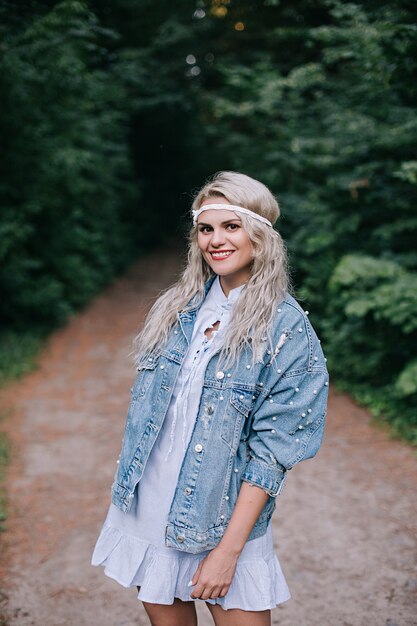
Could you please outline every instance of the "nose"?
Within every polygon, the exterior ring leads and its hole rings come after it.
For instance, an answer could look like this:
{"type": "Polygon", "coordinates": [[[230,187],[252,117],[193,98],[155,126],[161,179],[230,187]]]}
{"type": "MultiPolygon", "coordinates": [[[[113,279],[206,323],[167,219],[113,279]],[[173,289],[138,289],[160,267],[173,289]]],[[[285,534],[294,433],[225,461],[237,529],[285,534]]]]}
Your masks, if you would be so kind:
{"type": "Polygon", "coordinates": [[[214,228],[212,232],[211,240],[210,242],[213,247],[219,247],[225,244],[225,237],[224,230],[220,228],[214,228]]]}

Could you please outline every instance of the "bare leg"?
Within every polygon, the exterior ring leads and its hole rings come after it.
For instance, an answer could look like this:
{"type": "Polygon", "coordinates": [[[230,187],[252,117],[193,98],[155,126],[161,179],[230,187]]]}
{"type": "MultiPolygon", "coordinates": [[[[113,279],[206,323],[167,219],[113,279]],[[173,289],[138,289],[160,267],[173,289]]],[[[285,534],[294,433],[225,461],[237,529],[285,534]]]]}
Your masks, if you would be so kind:
{"type": "Polygon", "coordinates": [[[215,623],[215,626],[271,626],[271,614],[270,610],[260,611],[247,611],[239,609],[230,609],[226,611],[219,605],[206,604],[211,613],[215,623]]]}
{"type": "MultiPolygon", "coordinates": [[[[143,602],[143,605],[150,620],[152,626],[197,626],[197,616],[194,601],[183,601],[175,597],[173,605],[165,605],[143,602]]],[[[137,587],[138,593],[141,587],[137,587]]]]}

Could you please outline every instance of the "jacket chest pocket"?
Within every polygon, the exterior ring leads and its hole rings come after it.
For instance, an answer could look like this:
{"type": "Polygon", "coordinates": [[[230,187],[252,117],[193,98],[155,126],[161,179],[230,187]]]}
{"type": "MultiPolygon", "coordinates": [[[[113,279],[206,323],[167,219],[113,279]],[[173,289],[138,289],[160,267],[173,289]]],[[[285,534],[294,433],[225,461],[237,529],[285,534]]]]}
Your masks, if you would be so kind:
{"type": "Polygon", "coordinates": [[[232,449],[236,450],[240,441],[240,437],[244,422],[250,414],[253,404],[252,392],[232,389],[230,400],[225,412],[222,423],[221,436],[222,440],[232,449]]]}
{"type": "Polygon", "coordinates": [[[155,375],[155,370],[161,357],[158,356],[141,364],[137,369],[138,372],[136,378],[134,385],[132,389],[132,402],[135,402],[139,398],[144,397],[155,375]]]}

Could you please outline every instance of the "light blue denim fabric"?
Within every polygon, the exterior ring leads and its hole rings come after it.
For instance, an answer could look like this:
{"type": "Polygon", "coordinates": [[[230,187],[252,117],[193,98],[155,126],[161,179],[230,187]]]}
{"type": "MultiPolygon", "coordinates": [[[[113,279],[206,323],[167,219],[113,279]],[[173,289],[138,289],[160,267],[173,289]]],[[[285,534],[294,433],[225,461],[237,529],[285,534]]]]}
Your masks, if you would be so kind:
{"type": "MultiPolygon", "coordinates": [[[[215,547],[222,538],[235,506],[242,481],[259,486],[270,496],[250,535],[249,540],[264,534],[276,504],[275,497],[280,493],[287,473],[296,463],[314,456],[321,445],[326,414],[328,391],[328,373],[320,343],[305,313],[293,297],[288,294],[277,306],[272,335],[279,352],[274,355],[265,348],[263,361],[252,366],[250,348],[244,351],[235,366],[223,371],[218,367],[219,353],[213,355],[207,366],[198,415],[184,458],[169,515],[165,539],[166,546],[187,552],[196,553],[215,547]]],[[[112,488],[112,502],[124,512],[130,509],[134,491],[144,471],[149,454],[161,428],[169,405],[172,390],[191,337],[198,306],[180,314],[161,353],[151,357],[138,370],[127,415],[122,447],[112,488]]],[[[214,276],[206,284],[206,294],[211,285],[214,276]]]]}

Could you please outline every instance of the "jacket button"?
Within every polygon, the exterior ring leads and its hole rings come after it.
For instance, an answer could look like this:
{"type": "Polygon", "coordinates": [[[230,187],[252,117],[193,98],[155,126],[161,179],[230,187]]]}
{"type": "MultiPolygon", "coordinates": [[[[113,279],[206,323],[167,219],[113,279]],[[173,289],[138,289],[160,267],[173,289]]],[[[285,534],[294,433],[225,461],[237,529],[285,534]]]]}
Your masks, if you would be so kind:
{"type": "Polygon", "coordinates": [[[186,495],[190,495],[192,491],[193,490],[189,487],[186,487],[184,491],[186,495]]]}
{"type": "Polygon", "coordinates": [[[214,411],[214,409],[212,405],[209,405],[207,408],[207,413],[210,415],[212,415],[214,411]]]}
{"type": "Polygon", "coordinates": [[[197,452],[201,452],[203,450],[203,446],[200,444],[196,444],[195,447],[195,451],[197,452]]]}
{"type": "Polygon", "coordinates": [[[176,538],[179,543],[185,542],[184,541],[184,537],[181,535],[177,535],[176,538]]]}
{"type": "Polygon", "coordinates": [[[223,379],[225,375],[224,372],[220,371],[219,370],[216,374],[216,378],[220,380],[222,380],[223,379]]]}

